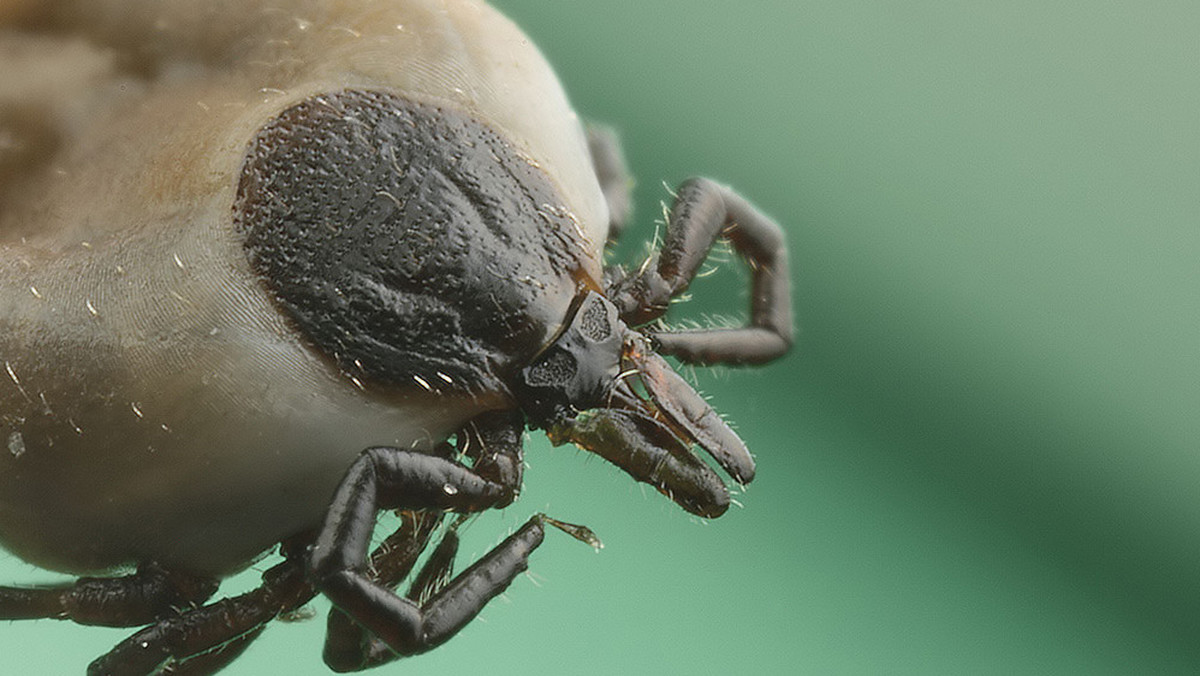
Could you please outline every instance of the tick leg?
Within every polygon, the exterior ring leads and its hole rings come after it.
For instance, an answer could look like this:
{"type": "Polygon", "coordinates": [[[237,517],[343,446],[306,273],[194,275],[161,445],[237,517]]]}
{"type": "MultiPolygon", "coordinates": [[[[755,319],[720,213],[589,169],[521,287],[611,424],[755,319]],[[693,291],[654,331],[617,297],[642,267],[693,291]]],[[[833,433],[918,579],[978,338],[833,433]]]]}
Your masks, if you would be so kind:
{"type": "Polygon", "coordinates": [[[779,226],[730,189],[705,178],[691,178],[680,186],[670,212],[663,246],[635,273],[623,276],[618,268],[608,272],[609,295],[627,324],[638,326],[654,321],[666,313],[670,300],[686,290],[718,238],[727,239],[746,261],[753,274],[749,325],[744,328],[678,331],[646,332],[658,341],[658,351],[689,363],[762,363],[783,355],[792,344],[793,334],[788,258],[783,233],[779,226]]]}
{"type": "MultiPolygon", "coordinates": [[[[393,661],[399,657],[385,642],[369,633],[341,610],[334,608],[330,610],[324,659],[327,665],[336,672],[358,671],[372,668],[393,661]]],[[[461,518],[453,524],[417,575],[405,597],[417,605],[423,604],[446,586],[452,575],[454,559],[458,550],[457,526],[461,522],[461,518]]],[[[377,582],[381,582],[380,577],[373,573],[370,577],[377,582]]],[[[415,554],[409,564],[409,568],[416,559],[415,554]]]]}
{"type": "Polygon", "coordinates": [[[519,412],[489,412],[481,415],[469,422],[457,435],[460,452],[472,461],[473,471],[480,476],[507,489],[507,497],[494,507],[507,507],[518,495],[522,482],[524,464],[522,439],[525,427],[525,417],[519,412]]]}
{"type": "Polygon", "coordinates": [[[217,580],[166,570],[154,564],[145,564],[132,575],[114,578],[81,578],[71,585],[48,587],[18,588],[0,587],[0,618],[9,620],[42,618],[69,619],[81,624],[121,627],[139,626],[153,622],[174,608],[190,607],[205,601],[215,592],[219,584],[217,580]]]}
{"type": "Polygon", "coordinates": [[[465,453],[474,459],[476,467],[468,467],[448,458],[388,447],[368,448],[351,466],[334,495],[322,529],[312,550],[309,565],[318,584],[325,575],[347,570],[362,570],[366,564],[366,555],[378,511],[386,509],[423,509],[474,512],[511,503],[519,489],[521,460],[519,414],[494,413],[479,417],[465,428],[477,438],[474,447],[465,432],[460,432],[465,453]]]}
{"type": "MultiPolygon", "coordinates": [[[[523,424],[518,415],[499,413],[480,417],[459,434],[461,451],[474,461],[472,469],[448,459],[389,448],[369,448],[352,466],[336,492],[324,526],[311,553],[309,565],[311,579],[335,606],[398,654],[409,655],[430,650],[453,636],[527,567],[527,556],[542,542],[546,522],[559,527],[581,539],[594,538],[588,530],[557,522],[539,515],[424,602],[420,602],[423,590],[433,590],[448,568],[454,552],[435,553],[414,585],[416,600],[395,595],[389,585],[372,578],[365,559],[377,510],[399,508],[453,510],[467,513],[510,503],[520,482],[520,434],[523,424]]],[[[343,652],[331,667],[365,668],[373,655],[379,658],[379,647],[371,642],[358,642],[364,648],[358,665],[343,652]]]]}
{"type": "MultiPolygon", "coordinates": [[[[409,574],[423,550],[427,547],[432,534],[442,519],[441,512],[402,512],[402,525],[372,553],[369,569],[370,578],[382,585],[392,588],[409,574]]],[[[397,658],[396,654],[384,643],[369,633],[342,611],[335,607],[329,611],[323,657],[327,665],[335,672],[357,671],[374,667],[397,658]]]]}
{"type": "MultiPolygon", "coordinates": [[[[499,498],[493,506],[502,507],[512,502],[520,488],[523,471],[522,436],[525,424],[520,412],[490,412],[475,418],[457,433],[457,451],[471,460],[471,472],[489,484],[502,487],[499,498]]],[[[427,546],[431,533],[440,521],[440,512],[406,512],[401,528],[373,553],[367,572],[369,579],[381,587],[392,588],[410,572],[418,557],[427,546]]],[[[393,660],[398,656],[387,644],[366,630],[346,613],[335,606],[328,617],[324,659],[331,669],[341,672],[362,670],[393,660]]],[[[458,539],[452,528],[414,581],[407,598],[418,605],[432,594],[448,576],[458,539]]],[[[442,453],[440,466],[452,465],[457,472],[465,468],[449,459],[452,453],[442,453]]],[[[373,523],[375,511],[368,509],[369,522],[373,523]]],[[[344,482],[337,495],[341,497],[347,486],[344,482]]],[[[410,461],[424,463],[429,456],[418,456],[423,459],[410,461]]],[[[445,492],[445,484],[439,484],[441,492],[445,492]]],[[[341,498],[335,497],[335,507],[341,498]]]]}
{"type": "Polygon", "coordinates": [[[550,524],[593,546],[599,546],[599,540],[586,528],[556,521],[540,514],[533,517],[512,535],[455,578],[426,602],[419,605],[410,599],[399,597],[360,571],[350,568],[317,573],[319,585],[332,602],[382,640],[391,650],[400,655],[411,655],[425,652],[445,642],[475,617],[490,600],[503,592],[517,575],[527,569],[529,556],[543,541],[545,524],[550,524]]]}
{"type": "Polygon", "coordinates": [[[302,548],[295,542],[286,551],[286,560],[263,573],[263,586],[239,596],[222,600],[160,621],[119,642],[112,650],[89,665],[88,676],[146,676],[152,674],[185,674],[199,676],[215,673],[241,654],[262,631],[266,624],[282,613],[294,611],[311,600],[316,592],[305,578],[302,548]]]}
{"type": "Polygon", "coordinates": [[[633,204],[631,195],[633,182],[624,157],[616,131],[609,127],[592,123],[587,125],[586,132],[594,170],[599,181],[607,203],[610,215],[608,239],[609,243],[615,243],[630,220],[633,204]]]}

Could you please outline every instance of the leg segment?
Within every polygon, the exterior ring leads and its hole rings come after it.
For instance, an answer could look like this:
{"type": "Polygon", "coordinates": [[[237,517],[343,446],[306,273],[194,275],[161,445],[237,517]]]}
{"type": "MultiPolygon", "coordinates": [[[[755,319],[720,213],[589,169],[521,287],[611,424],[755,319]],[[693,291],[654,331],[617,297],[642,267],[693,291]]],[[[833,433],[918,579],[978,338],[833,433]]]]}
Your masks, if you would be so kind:
{"type": "Polygon", "coordinates": [[[518,412],[492,412],[484,414],[473,420],[457,434],[461,453],[472,461],[472,468],[475,473],[487,480],[504,487],[507,492],[505,497],[493,507],[506,507],[514,501],[521,487],[523,474],[523,452],[522,437],[525,427],[524,415],[518,412]]]}
{"type": "MultiPolygon", "coordinates": [[[[593,541],[590,530],[557,522],[539,515],[424,602],[419,602],[424,590],[435,590],[453,558],[453,551],[435,553],[414,585],[416,600],[395,595],[390,585],[373,578],[367,569],[366,554],[377,510],[402,508],[452,510],[472,512],[512,502],[520,477],[520,429],[515,418],[506,413],[480,417],[460,435],[461,450],[474,461],[473,469],[443,458],[389,448],[368,449],[350,469],[335,495],[324,526],[310,554],[310,577],[335,606],[398,654],[409,655],[431,650],[454,635],[526,568],[529,554],[542,542],[546,522],[561,528],[578,538],[593,541]]],[[[368,663],[385,657],[375,642],[358,640],[360,650],[357,662],[345,645],[339,647],[333,668],[364,668],[368,663]]]]}
{"type": "Polygon", "coordinates": [[[262,586],[250,592],[165,619],[138,632],[116,645],[110,652],[93,662],[88,669],[89,676],[144,676],[152,674],[184,674],[199,676],[215,673],[241,654],[262,631],[266,624],[282,613],[290,612],[309,602],[316,592],[304,577],[303,550],[298,541],[285,548],[286,560],[264,573],[262,586]]]}
{"type": "Polygon", "coordinates": [[[633,205],[631,191],[633,182],[625,161],[617,134],[612,128],[595,124],[589,124],[586,130],[593,166],[605,197],[610,213],[608,241],[611,243],[616,241],[630,220],[633,205]]]}
{"type": "Polygon", "coordinates": [[[599,540],[586,528],[558,522],[542,515],[535,515],[515,533],[454,579],[421,606],[409,599],[400,597],[359,571],[347,569],[317,574],[320,587],[333,603],[378,637],[393,651],[401,655],[419,654],[439,646],[459,631],[482,610],[486,603],[504,591],[518,574],[527,569],[529,556],[543,541],[545,524],[553,525],[594,546],[599,546],[599,540]]]}
{"type": "MultiPolygon", "coordinates": [[[[384,541],[372,554],[369,569],[371,579],[388,587],[393,587],[409,574],[421,553],[428,545],[432,534],[442,520],[442,512],[403,512],[401,527],[384,541]]],[[[333,671],[341,673],[368,669],[395,659],[397,655],[384,643],[370,634],[341,610],[335,607],[329,611],[323,659],[333,671]]],[[[413,598],[411,590],[408,598],[413,598]]]]}
{"type": "Polygon", "coordinates": [[[465,452],[479,467],[471,468],[447,458],[387,447],[367,448],[351,466],[334,496],[321,531],[311,553],[310,564],[312,575],[319,585],[325,576],[339,572],[363,570],[377,512],[384,509],[426,509],[474,512],[511,503],[519,489],[521,459],[520,434],[524,424],[516,414],[490,413],[471,422],[467,428],[477,438],[474,446],[465,431],[459,434],[465,452]]]}
{"type": "Polygon", "coordinates": [[[656,320],[666,312],[671,299],[687,289],[717,238],[726,238],[746,260],[753,273],[749,326],[743,328],[664,332],[647,332],[658,342],[658,352],[675,356],[684,362],[702,364],[725,363],[762,363],[781,356],[791,346],[793,334],[789,271],[783,233],[779,226],[730,189],[707,179],[693,178],[681,185],[670,213],[664,243],[659,253],[647,261],[636,273],[627,276],[610,272],[609,298],[615,303],[626,323],[637,326],[656,320]]]}
{"type": "Polygon", "coordinates": [[[151,563],[141,566],[135,574],[116,578],[81,578],[73,584],[64,586],[29,588],[0,588],[0,619],[29,619],[42,618],[69,619],[81,624],[121,627],[141,626],[153,622],[174,608],[194,606],[207,600],[217,590],[218,580],[169,571],[151,563]]]}
{"type": "MultiPolygon", "coordinates": [[[[335,607],[330,612],[327,627],[327,638],[324,656],[327,666],[337,672],[359,671],[376,667],[401,657],[383,641],[372,635],[342,611],[335,607]]],[[[458,548],[457,526],[461,523],[461,517],[452,526],[416,577],[405,597],[417,605],[423,605],[449,582],[458,548]]],[[[390,587],[399,582],[399,578],[387,583],[377,575],[371,575],[374,581],[384,583],[390,587]]],[[[408,569],[415,563],[417,552],[407,561],[408,569]]],[[[423,542],[428,544],[428,533],[423,542]]]]}
{"type": "Polygon", "coordinates": [[[265,622],[250,631],[220,644],[215,648],[181,662],[171,662],[165,665],[159,673],[163,676],[210,676],[222,670],[241,655],[262,633],[266,627],[265,622]]]}

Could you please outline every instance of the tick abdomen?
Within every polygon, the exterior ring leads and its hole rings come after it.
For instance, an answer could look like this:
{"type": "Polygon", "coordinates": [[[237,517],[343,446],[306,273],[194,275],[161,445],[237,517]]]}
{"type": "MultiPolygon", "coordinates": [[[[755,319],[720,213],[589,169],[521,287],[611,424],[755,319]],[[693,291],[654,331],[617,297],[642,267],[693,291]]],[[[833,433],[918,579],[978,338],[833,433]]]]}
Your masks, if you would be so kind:
{"type": "Polygon", "coordinates": [[[7,247],[0,270],[0,357],[5,371],[0,382],[0,432],[9,452],[0,452],[0,536],[14,550],[33,561],[56,568],[94,570],[133,560],[154,559],[206,571],[222,571],[245,561],[283,535],[315,524],[346,465],[366,446],[384,444],[427,448],[450,432],[477,407],[503,405],[483,397],[475,401],[432,400],[415,395],[416,385],[394,391],[364,390],[301,340],[251,275],[231,275],[238,267],[226,231],[195,225],[122,241],[116,238],[54,253],[53,263],[35,249],[7,247]]]}

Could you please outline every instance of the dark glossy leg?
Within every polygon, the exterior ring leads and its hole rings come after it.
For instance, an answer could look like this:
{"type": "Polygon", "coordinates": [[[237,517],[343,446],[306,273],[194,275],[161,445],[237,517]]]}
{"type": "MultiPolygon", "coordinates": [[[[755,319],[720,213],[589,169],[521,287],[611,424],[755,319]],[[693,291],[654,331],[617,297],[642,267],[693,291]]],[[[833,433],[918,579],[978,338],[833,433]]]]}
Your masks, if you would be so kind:
{"type": "MultiPolygon", "coordinates": [[[[325,656],[326,664],[336,672],[361,671],[385,664],[401,657],[382,640],[372,635],[338,608],[332,608],[329,617],[325,656]]],[[[453,563],[458,550],[458,540],[456,529],[461,520],[451,527],[414,580],[405,598],[418,605],[423,605],[449,583],[453,573],[453,563]]],[[[371,576],[377,582],[381,581],[376,577],[371,576]]]]}
{"type": "Polygon", "coordinates": [[[158,673],[162,676],[209,676],[218,672],[227,666],[243,654],[253,641],[257,639],[267,627],[266,622],[246,633],[224,642],[217,647],[181,662],[169,662],[158,673]]]}
{"type": "Polygon", "coordinates": [[[459,443],[476,455],[478,468],[467,467],[450,458],[387,447],[370,448],[363,452],[351,466],[334,495],[324,523],[310,556],[311,571],[318,584],[328,575],[342,571],[363,571],[377,512],[386,509],[423,509],[474,512],[511,503],[519,490],[521,456],[519,418],[498,414],[491,414],[467,426],[471,433],[459,443]]]}
{"type": "Polygon", "coordinates": [[[687,363],[762,363],[784,355],[793,340],[789,269],[783,232],[779,226],[730,189],[707,179],[693,178],[681,185],[671,210],[662,249],[633,274],[625,275],[617,268],[605,274],[610,281],[609,295],[626,323],[636,327],[656,320],[666,312],[671,298],[685,292],[717,238],[726,238],[748,263],[753,275],[749,326],[742,328],[663,332],[647,331],[657,342],[658,352],[673,355],[687,363]]]}
{"type": "MultiPolygon", "coordinates": [[[[422,552],[428,545],[432,534],[442,519],[441,512],[403,512],[401,527],[391,535],[372,553],[369,569],[370,578],[384,586],[392,588],[408,575],[422,552]]],[[[348,672],[368,669],[393,660],[398,657],[387,645],[369,633],[342,611],[335,607],[329,611],[323,659],[334,672],[348,672]]],[[[414,598],[411,590],[408,597],[414,598]]]]}
{"type": "Polygon", "coordinates": [[[154,621],[173,609],[193,606],[207,600],[218,588],[218,580],[169,571],[153,564],[145,564],[133,575],[115,578],[81,578],[71,585],[28,588],[0,588],[0,618],[9,620],[45,618],[66,619],[82,624],[121,627],[141,626],[154,621]]]}
{"type": "MultiPolygon", "coordinates": [[[[472,469],[448,459],[389,448],[368,449],[353,465],[336,493],[324,526],[312,550],[309,563],[311,578],[333,604],[398,654],[409,655],[430,650],[453,636],[527,567],[527,556],[542,542],[546,522],[559,527],[579,538],[595,540],[588,530],[537,516],[422,604],[396,595],[388,585],[373,579],[365,560],[376,512],[381,509],[430,508],[472,512],[511,502],[519,486],[507,482],[520,480],[520,418],[509,414],[491,414],[473,422],[460,437],[461,450],[475,461],[472,469]]],[[[427,568],[434,580],[444,573],[453,557],[436,552],[427,568]]],[[[417,596],[438,586],[434,581],[422,582],[419,575],[414,587],[417,596]]],[[[339,661],[336,667],[349,666],[351,660],[339,661]]],[[[373,652],[369,643],[365,663],[373,652]]]]}
{"type": "Polygon", "coordinates": [[[617,133],[609,127],[592,123],[587,126],[587,138],[594,168],[609,208],[610,218],[608,239],[610,243],[618,239],[628,223],[632,214],[633,203],[631,194],[633,182],[622,151],[617,133]]]}
{"type": "Polygon", "coordinates": [[[266,624],[282,613],[291,612],[309,602],[316,592],[305,578],[302,551],[299,544],[293,544],[286,553],[288,559],[264,573],[262,586],[248,593],[216,602],[160,621],[127,638],[89,666],[88,676],[145,676],[151,674],[185,674],[197,676],[215,673],[239,655],[261,632],[266,624]]]}
{"type": "MultiPolygon", "coordinates": [[[[525,422],[518,413],[488,413],[473,421],[457,433],[458,452],[471,459],[474,472],[498,484],[513,487],[510,497],[515,498],[523,473],[521,438],[525,422]]],[[[409,574],[441,519],[441,512],[404,512],[402,526],[373,553],[368,569],[369,578],[382,586],[393,588],[409,574]]],[[[327,665],[336,672],[361,671],[392,661],[400,657],[387,644],[366,630],[336,606],[328,615],[324,659],[327,665]]],[[[436,593],[449,579],[457,547],[456,522],[411,585],[405,597],[419,605],[436,593]]]]}
{"type": "Polygon", "coordinates": [[[391,650],[400,655],[418,654],[437,647],[459,631],[482,610],[486,603],[504,591],[518,574],[527,569],[529,556],[543,541],[545,524],[556,526],[580,540],[599,547],[599,540],[586,528],[556,521],[542,515],[535,515],[515,533],[455,578],[421,606],[409,599],[400,597],[361,572],[351,569],[334,570],[318,574],[319,585],[332,602],[382,640],[391,650]]]}

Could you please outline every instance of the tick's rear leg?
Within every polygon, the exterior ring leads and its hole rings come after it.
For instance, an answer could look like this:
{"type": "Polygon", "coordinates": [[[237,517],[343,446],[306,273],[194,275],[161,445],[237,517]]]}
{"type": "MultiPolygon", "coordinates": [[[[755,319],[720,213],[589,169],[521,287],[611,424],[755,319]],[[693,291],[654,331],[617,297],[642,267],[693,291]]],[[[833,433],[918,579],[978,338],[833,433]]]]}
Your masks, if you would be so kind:
{"type": "Polygon", "coordinates": [[[140,566],[136,573],[118,578],[81,578],[71,585],[26,588],[0,587],[0,618],[9,620],[47,618],[72,620],[80,624],[121,627],[141,626],[155,621],[174,609],[194,606],[204,602],[216,591],[219,583],[214,578],[200,577],[166,570],[152,563],[140,566]]]}
{"type": "Polygon", "coordinates": [[[262,586],[239,596],[226,599],[164,619],[140,631],[119,643],[109,652],[89,665],[88,676],[145,676],[153,674],[184,674],[198,676],[216,673],[243,652],[271,620],[281,614],[295,610],[312,600],[315,591],[305,578],[303,544],[307,539],[298,538],[284,545],[285,561],[264,572],[262,586]]]}

